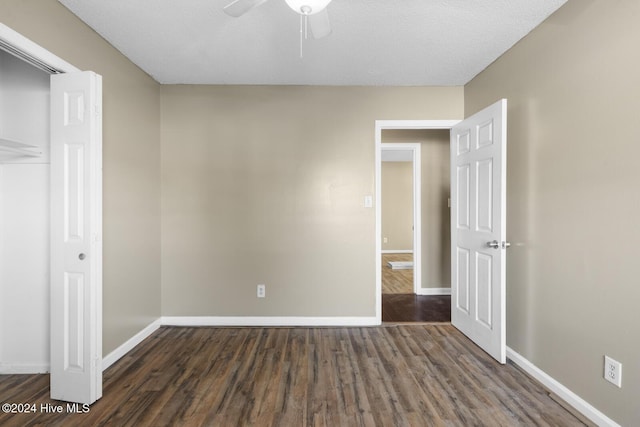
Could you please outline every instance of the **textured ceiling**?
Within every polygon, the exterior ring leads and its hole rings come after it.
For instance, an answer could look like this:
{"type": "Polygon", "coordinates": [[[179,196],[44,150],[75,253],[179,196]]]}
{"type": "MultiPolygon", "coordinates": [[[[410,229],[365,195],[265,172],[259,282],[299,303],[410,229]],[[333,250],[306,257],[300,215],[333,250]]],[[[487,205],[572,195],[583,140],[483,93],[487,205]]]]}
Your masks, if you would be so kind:
{"type": "Polygon", "coordinates": [[[221,9],[230,1],[224,0],[58,0],[158,82],[168,84],[273,84],[296,85],[384,85],[389,86],[464,85],[566,2],[566,0],[333,0],[328,7],[333,32],[325,38],[303,40],[303,55],[300,59],[300,18],[281,0],[270,0],[239,18],[228,17],[221,9]]]}

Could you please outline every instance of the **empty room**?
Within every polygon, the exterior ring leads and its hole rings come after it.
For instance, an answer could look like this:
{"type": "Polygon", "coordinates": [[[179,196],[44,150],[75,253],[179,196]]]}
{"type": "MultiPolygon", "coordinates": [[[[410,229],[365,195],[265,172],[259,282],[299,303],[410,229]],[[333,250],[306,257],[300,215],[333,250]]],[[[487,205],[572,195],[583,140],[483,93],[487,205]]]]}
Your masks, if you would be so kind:
{"type": "Polygon", "coordinates": [[[1,0],[0,5],[0,397],[2,426],[45,425],[328,425],[524,425],[640,426],[640,314],[634,307],[640,299],[635,243],[640,240],[640,168],[627,165],[640,154],[640,53],[640,3],[635,0],[398,1],[298,0],[1,0]],[[383,259],[395,250],[413,262],[407,292],[414,298],[446,298],[451,317],[434,321],[383,321],[383,259]],[[413,210],[404,213],[407,238],[399,244],[385,227],[384,201],[393,198],[384,187],[386,150],[408,149],[413,167],[403,182],[411,184],[413,210]]]}

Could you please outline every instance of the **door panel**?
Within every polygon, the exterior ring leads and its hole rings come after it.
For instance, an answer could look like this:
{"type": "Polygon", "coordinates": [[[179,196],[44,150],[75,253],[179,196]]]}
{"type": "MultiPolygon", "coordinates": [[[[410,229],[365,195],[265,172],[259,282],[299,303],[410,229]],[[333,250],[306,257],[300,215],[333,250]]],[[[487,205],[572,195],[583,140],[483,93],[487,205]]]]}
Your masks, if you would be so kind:
{"type": "Polygon", "coordinates": [[[482,253],[476,253],[476,264],[477,268],[476,283],[477,304],[476,305],[476,320],[489,329],[491,329],[493,323],[492,314],[492,303],[491,305],[493,274],[493,257],[487,255],[482,253]]]}
{"type": "Polygon", "coordinates": [[[468,164],[457,167],[458,182],[457,183],[457,196],[456,198],[457,202],[456,219],[455,223],[459,229],[470,229],[470,195],[469,191],[470,181],[469,171],[470,169],[468,164]]]}
{"type": "Polygon", "coordinates": [[[64,311],[70,314],[64,320],[64,336],[66,340],[64,344],[64,370],[70,372],[80,373],[84,372],[84,359],[83,355],[84,345],[84,335],[83,331],[84,319],[84,274],[70,273],[64,273],[64,287],[63,291],[64,297],[64,311]]]}
{"type": "Polygon", "coordinates": [[[487,159],[476,163],[477,179],[476,177],[477,187],[477,213],[476,230],[480,232],[491,233],[494,221],[492,212],[493,204],[493,199],[492,195],[493,191],[493,184],[492,180],[493,172],[493,164],[492,159],[487,159]]]}
{"type": "Polygon", "coordinates": [[[505,293],[505,271],[506,205],[506,100],[502,100],[461,122],[451,129],[451,173],[452,272],[452,324],[460,330],[501,363],[506,362],[505,293]],[[492,247],[488,246],[488,242],[495,242],[492,247]]]}
{"type": "Polygon", "coordinates": [[[52,399],[89,404],[100,398],[102,394],[102,326],[101,297],[102,293],[102,263],[101,230],[102,226],[101,149],[101,77],[91,72],[57,74],[51,77],[51,363],[50,391],[52,399]]]}
{"type": "Polygon", "coordinates": [[[64,238],[66,243],[75,242],[81,244],[84,240],[84,226],[85,204],[83,187],[85,186],[83,165],[85,157],[84,148],[82,144],[68,143],[63,143],[64,200],[64,238]]]}
{"type": "Polygon", "coordinates": [[[456,259],[457,267],[457,291],[452,299],[455,300],[456,305],[456,309],[462,311],[465,315],[470,315],[470,307],[469,303],[470,295],[470,283],[469,279],[470,265],[470,261],[469,256],[471,252],[467,249],[458,247],[456,250],[458,255],[456,259]]]}

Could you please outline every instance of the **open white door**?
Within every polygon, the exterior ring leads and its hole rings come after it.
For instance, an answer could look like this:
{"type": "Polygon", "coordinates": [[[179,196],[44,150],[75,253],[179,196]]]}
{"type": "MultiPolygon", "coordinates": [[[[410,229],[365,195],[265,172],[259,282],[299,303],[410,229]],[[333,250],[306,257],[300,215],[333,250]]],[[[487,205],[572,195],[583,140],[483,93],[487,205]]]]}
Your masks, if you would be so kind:
{"type": "Polygon", "coordinates": [[[506,115],[507,101],[503,99],[454,126],[451,131],[451,204],[452,324],[502,364],[506,362],[506,323],[505,280],[506,218],[506,115]]]}
{"type": "Polygon", "coordinates": [[[92,71],[51,75],[51,310],[51,367],[50,390],[52,399],[91,404],[102,396],[102,310],[101,306],[102,284],[102,129],[101,107],[102,101],[102,79],[92,71]]]}

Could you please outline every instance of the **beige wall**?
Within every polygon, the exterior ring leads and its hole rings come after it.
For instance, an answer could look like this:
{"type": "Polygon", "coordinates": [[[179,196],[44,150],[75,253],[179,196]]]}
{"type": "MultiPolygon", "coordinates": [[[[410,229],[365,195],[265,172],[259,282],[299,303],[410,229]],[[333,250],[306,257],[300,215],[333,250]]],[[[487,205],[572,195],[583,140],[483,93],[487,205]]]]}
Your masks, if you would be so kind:
{"type": "Polygon", "coordinates": [[[381,211],[382,245],[382,250],[405,251],[413,252],[413,162],[393,162],[383,162],[381,170],[381,211]]]}
{"type": "Polygon", "coordinates": [[[382,135],[382,143],[420,143],[421,149],[421,154],[422,242],[422,288],[449,288],[451,284],[450,237],[450,211],[448,205],[448,200],[450,193],[450,175],[449,130],[383,130],[382,135]]]}
{"type": "Polygon", "coordinates": [[[640,39],[640,1],[570,0],[565,6],[464,88],[467,116],[502,97],[508,98],[508,193],[507,234],[513,245],[507,254],[507,341],[509,346],[620,424],[625,426],[640,425],[638,398],[640,394],[640,317],[637,307],[640,296],[637,255],[640,238],[640,168],[633,163],[640,158],[640,59],[638,43],[640,39]],[[601,378],[605,353],[623,363],[622,389],[618,389],[601,378]]]}
{"type": "Polygon", "coordinates": [[[94,71],[103,76],[104,219],[103,354],[107,354],[160,316],[160,211],[159,207],[160,187],[159,157],[160,101],[159,85],[54,0],[1,0],[0,5],[0,21],[79,68],[94,71]]]}
{"type": "Polygon", "coordinates": [[[375,119],[448,119],[461,117],[463,107],[462,88],[418,88],[203,86],[162,86],[162,311],[168,316],[375,316],[375,210],[362,207],[364,196],[374,194],[375,119]],[[266,283],[267,299],[256,299],[257,283],[266,283]]]}

